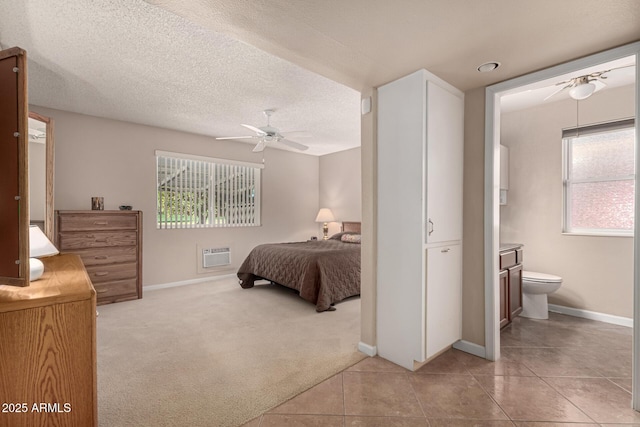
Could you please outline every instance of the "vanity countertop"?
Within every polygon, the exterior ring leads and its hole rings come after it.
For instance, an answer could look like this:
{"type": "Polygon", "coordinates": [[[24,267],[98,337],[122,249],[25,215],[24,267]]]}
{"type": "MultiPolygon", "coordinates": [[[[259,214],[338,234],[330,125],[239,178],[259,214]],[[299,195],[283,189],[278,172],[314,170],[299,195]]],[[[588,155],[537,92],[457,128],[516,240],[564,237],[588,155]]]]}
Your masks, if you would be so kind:
{"type": "Polygon", "coordinates": [[[518,249],[522,247],[524,245],[520,243],[501,243],[500,246],[499,251],[502,252],[518,249]]]}

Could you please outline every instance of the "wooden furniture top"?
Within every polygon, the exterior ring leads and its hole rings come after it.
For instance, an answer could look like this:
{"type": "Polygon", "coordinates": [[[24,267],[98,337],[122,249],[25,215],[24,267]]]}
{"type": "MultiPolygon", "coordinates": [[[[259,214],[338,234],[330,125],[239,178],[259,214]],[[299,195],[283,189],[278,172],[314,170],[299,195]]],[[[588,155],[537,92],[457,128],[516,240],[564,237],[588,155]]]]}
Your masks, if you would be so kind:
{"type": "Polygon", "coordinates": [[[499,253],[506,252],[512,250],[522,249],[521,248],[525,245],[518,243],[501,243],[499,249],[499,253]]]}
{"type": "Polygon", "coordinates": [[[138,212],[138,210],[58,210],[65,214],[85,214],[89,213],[96,214],[130,214],[133,212],[138,212]]]}
{"type": "Polygon", "coordinates": [[[71,254],[62,254],[40,259],[44,264],[44,274],[40,279],[32,282],[26,287],[18,287],[6,285],[0,285],[0,313],[13,311],[53,304],[85,300],[95,298],[95,291],[79,256],[71,254]]]}

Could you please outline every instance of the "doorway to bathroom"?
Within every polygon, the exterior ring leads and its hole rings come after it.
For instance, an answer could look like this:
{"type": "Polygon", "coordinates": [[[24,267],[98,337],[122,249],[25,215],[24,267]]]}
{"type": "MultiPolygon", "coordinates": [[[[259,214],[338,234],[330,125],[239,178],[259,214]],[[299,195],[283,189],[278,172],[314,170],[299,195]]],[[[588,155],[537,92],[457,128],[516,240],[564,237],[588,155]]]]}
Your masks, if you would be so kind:
{"type": "MultiPolygon", "coordinates": [[[[606,64],[630,60],[636,66],[640,52],[640,43],[635,43],[554,67],[488,87],[486,93],[485,154],[485,347],[487,359],[498,359],[500,355],[500,339],[498,313],[499,295],[497,291],[498,275],[498,253],[501,240],[499,194],[499,150],[501,139],[501,114],[502,100],[513,94],[527,90],[533,91],[580,75],[596,72],[606,64]]],[[[638,239],[628,237],[626,247],[619,249],[622,258],[628,256],[628,264],[633,263],[633,273],[622,280],[628,284],[633,283],[633,292],[627,291],[633,302],[633,326],[634,342],[632,402],[634,409],[640,410],[640,364],[638,360],[640,335],[639,321],[640,301],[640,252],[638,248],[638,239]]],[[[549,247],[560,244],[532,234],[529,250],[533,265],[549,265],[549,247]]],[[[560,135],[543,135],[539,128],[534,127],[529,129],[538,144],[528,148],[529,152],[521,153],[529,161],[536,156],[540,157],[547,143],[559,144],[560,135]]],[[[535,206],[531,215],[549,215],[548,220],[556,238],[567,237],[560,233],[561,214],[557,212],[535,212],[535,206]]],[[[574,108],[573,113],[565,117],[561,114],[551,114],[573,126],[579,123],[581,116],[584,122],[593,120],[588,110],[581,113],[574,108]]],[[[562,168],[562,162],[541,158],[545,165],[539,173],[557,176],[557,168],[562,168]]],[[[636,135],[638,134],[638,101],[640,97],[637,83],[631,93],[636,135]]],[[[550,191],[541,195],[538,204],[561,203],[562,195],[550,191]]],[[[636,236],[640,229],[638,198],[636,198],[634,231],[636,236]]],[[[577,265],[595,264],[594,260],[576,260],[577,265]]],[[[502,230],[507,238],[519,235],[511,230],[502,230]]],[[[638,67],[634,66],[634,84],[638,79],[638,67]]],[[[536,186],[534,176],[525,185],[536,186]]],[[[529,228],[530,233],[540,232],[532,224],[529,228]]],[[[635,175],[635,188],[638,188],[638,177],[635,175]]],[[[569,300],[566,304],[571,304],[571,295],[565,295],[569,300]]],[[[595,291],[605,293],[606,287],[595,291]]],[[[519,196],[507,195],[507,200],[519,196]]],[[[604,121],[611,119],[604,116],[604,121]]],[[[561,123],[561,128],[568,126],[561,123]]],[[[556,180],[553,186],[558,187],[556,180]]],[[[580,270],[574,266],[572,270],[580,270]]]]}

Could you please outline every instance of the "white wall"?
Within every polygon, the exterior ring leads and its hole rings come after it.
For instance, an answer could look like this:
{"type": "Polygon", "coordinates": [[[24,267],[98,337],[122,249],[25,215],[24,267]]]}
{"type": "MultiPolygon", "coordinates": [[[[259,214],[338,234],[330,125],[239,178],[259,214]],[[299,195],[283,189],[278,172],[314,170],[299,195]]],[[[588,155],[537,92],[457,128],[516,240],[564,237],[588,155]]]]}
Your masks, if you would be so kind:
{"type": "Polygon", "coordinates": [[[157,230],[155,217],[156,203],[156,168],[154,153],[156,149],[251,162],[262,162],[262,156],[251,151],[253,146],[235,141],[216,141],[215,138],[32,106],[30,110],[54,118],[56,127],[54,208],[60,210],[89,210],[92,196],[103,196],[106,210],[118,209],[119,205],[132,205],[134,209],[143,211],[143,285],[149,285],[176,282],[204,277],[213,273],[198,273],[196,259],[197,245],[211,247],[231,245],[232,249],[232,267],[216,274],[235,272],[250,250],[257,244],[269,242],[301,241],[317,233],[317,225],[314,221],[319,207],[319,157],[272,149],[265,150],[265,167],[262,172],[262,227],[185,230],[157,230]]]}
{"type": "MultiPolygon", "coordinates": [[[[329,223],[329,235],[339,232],[341,221],[362,221],[361,162],[361,149],[359,147],[320,157],[319,166],[320,181],[319,186],[319,201],[320,207],[330,208],[337,222],[329,223]]],[[[320,223],[318,236],[322,234],[320,223]]]]}
{"type": "MultiPolygon", "coordinates": [[[[605,237],[562,235],[562,128],[576,127],[576,101],[565,100],[522,111],[502,114],[501,143],[509,147],[510,160],[508,205],[501,207],[501,241],[524,243],[524,269],[558,275],[563,278],[562,288],[548,298],[550,303],[626,317],[633,317],[633,237],[605,237]]],[[[580,125],[590,124],[632,117],[634,113],[634,85],[596,93],[579,104],[580,125]]]]}

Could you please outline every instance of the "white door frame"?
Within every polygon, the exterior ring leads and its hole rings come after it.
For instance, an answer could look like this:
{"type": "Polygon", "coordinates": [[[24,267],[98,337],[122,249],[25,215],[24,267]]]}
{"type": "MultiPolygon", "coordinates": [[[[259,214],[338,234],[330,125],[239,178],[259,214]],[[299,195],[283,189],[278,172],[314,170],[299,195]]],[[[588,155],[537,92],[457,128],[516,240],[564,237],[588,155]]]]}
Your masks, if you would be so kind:
{"type": "MultiPolygon", "coordinates": [[[[499,154],[500,132],[500,97],[506,92],[530,84],[614,60],[635,55],[636,67],[635,123],[636,135],[636,170],[640,164],[640,149],[638,149],[638,138],[640,131],[640,41],[546,69],[490,86],[486,88],[485,111],[485,147],[484,226],[484,267],[485,313],[485,353],[488,360],[496,360],[500,358],[499,300],[498,283],[499,225],[499,154]]],[[[640,192],[640,174],[636,173],[635,182],[636,195],[635,200],[634,253],[633,297],[634,301],[632,381],[632,407],[640,412],[640,192]]]]}

